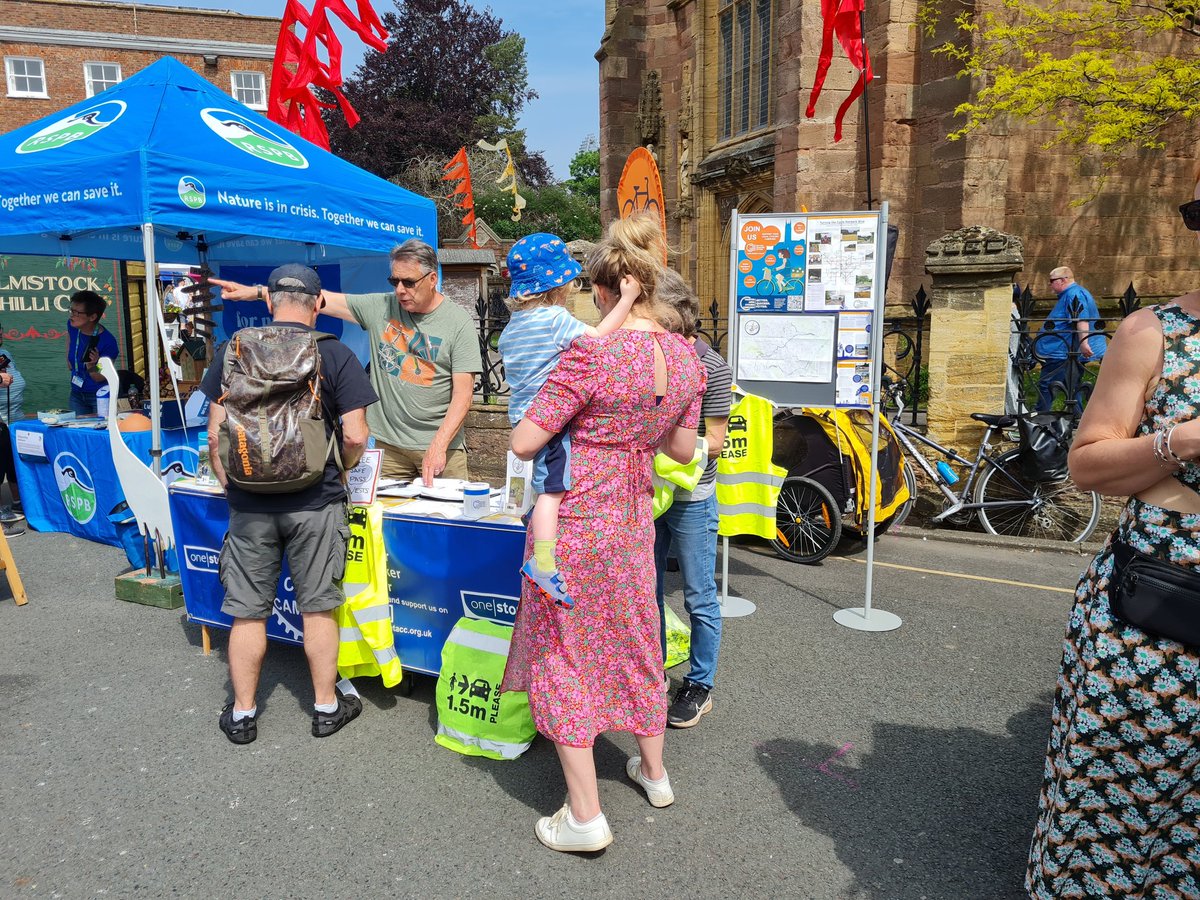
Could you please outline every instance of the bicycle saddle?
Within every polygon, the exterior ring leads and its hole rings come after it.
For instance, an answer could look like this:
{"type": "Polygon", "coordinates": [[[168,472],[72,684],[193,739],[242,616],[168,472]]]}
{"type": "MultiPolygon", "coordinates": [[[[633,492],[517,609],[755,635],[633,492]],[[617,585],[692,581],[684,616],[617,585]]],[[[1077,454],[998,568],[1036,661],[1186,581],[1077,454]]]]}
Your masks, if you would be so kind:
{"type": "Polygon", "coordinates": [[[1002,428],[1007,428],[1015,425],[1017,421],[1015,417],[1007,415],[998,415],[978,413],[972,413],[970,416],[971,419],[982,422],[991,426],[1002,428]]]}

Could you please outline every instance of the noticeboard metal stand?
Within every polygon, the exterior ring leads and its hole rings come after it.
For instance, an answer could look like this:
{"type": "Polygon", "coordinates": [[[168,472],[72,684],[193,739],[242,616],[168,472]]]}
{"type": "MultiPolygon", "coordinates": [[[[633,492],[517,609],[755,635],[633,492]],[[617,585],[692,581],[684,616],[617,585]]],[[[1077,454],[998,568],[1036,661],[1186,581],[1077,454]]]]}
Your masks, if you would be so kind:
{"type": "Polygon", "coordinates": [[[756,605],[748,599],[738,596],[732,596],[728,594],[728,587],[729,575],[728,571],[729,551],[729,537],[722,537],[722,553],[721,592],[719,598],[720,609],[722,618],[734,618],[748,616],[756,610],[756,605]]]}
{"type": "MultiPolygon", "coordinates": [[[[872,425],[869,483],[866,574],[863,606],[836,611],[835,622],[859,631],[890,631],[903,624],[899,616],[873,607],[873,581],[875,514],[877,494],[884,308],[888,204],[885,200],[878,211],[822,212],[755,216],[760,220],[784,219],[782,230],[773,223],[760,229],[766,240],[751,235],[756,222],[743,223],[738,210],[732,210],[730,274],[730,360],[736,384],[781,406],[865,406],[846,399],[846,384],[839,372],[839,363],[849,368],[859,398],[863,391],[860,372],[853,367],[869,363],[867,386],[872,425]],[[754,368],[741,364],[743,329],[761,350],[769,323],[809,321],[807,326],[778,326],[779,339],[795,347],[795,335],[818,342],[828,335],[828,322],[823,329],[816,323],[827,316],[835,316],[838,338],[831,349],[832,377],[826,382],[820,374],[829,361],[810,356],[815,369],[804,373],[796,367],[782,377],[772,378],[772,365],[781,360],[758,359],[754,368]],[[847,263],[846,248],[855,249],[854,220],[873,225],[874,274],[870,307],[864,305],[868,277],[858,263],[871,258],[864,253],[847,263]],[[870,311],[870,337],[862,341],[861,323],[849,329],[860,337],[848,349],[841,337],[842,314],[865,314],[870,311]],[[843,281],[823,293],[813,276],[827,280],[840,261],[848,271],[836,273],[843,281]],[[814,263],[813,247],[820,251],[823,263],[814,263]],[[812,243],[823,230],[824,242],[812,243]],[[832,249],[833,265],[824,257],[832,249]],[[744,277],[743,290],[739,291],[739,278],[744,277]],[[739,258],[739,239],[744,255],[739,258]],[[749,296],[751,286],[758,297],[749,296]],[[745,329],[741,317],[748,316],[745,329]]],[[[727,594],[728,542],[722,568],[722,598],[727,594]]],[[[869,228],[856,239],[866,242],[869,228]]]]}
{"type": "MultiPolygon", "coordinates": [[[[868,520],[867,527],[867,555],[863,607],[838,610],[833,617],[838,624],[855,630],[878,632],[895,630],[901,626],[902,619],[893,613],[873,608],[873,573],[875,544],[876,506],[878,490],[878,459],[880,424],[882,413],[881,387],[883,324],[885,301],[886,253],[877,252],[877,282],[879,286],[875,307],[875,326],[872,331],[871,405],[872,409],[872,439],[870,460],[868,520]]],[[[888,205],[886,201],[881,204],[879,234],[886,236],[888,205]]]]}

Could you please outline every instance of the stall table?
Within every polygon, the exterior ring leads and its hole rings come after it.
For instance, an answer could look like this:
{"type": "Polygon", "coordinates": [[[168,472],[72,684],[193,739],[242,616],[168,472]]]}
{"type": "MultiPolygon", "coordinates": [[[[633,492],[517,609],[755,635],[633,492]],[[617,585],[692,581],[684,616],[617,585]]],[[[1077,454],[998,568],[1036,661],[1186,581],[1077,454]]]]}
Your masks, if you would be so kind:
{"type": "MultiPolygon", "coordinates": [[[[440,517],[439,509],[456,516],[457,506],[426,501],[384,501],[383,528],[394,641],[403,669],[437,676],[440,670],[442,646],[457,620],[464,615],[512,625],[520,593],[520,568],[524,555],[525,529],[516,519],[497,516],[475,521],[440,517]]],[[[187,618],[204,626],[230,627],[233,619],[220,610],[224,593],[218,577],[219,555],[228,526],[228,508],[222,490],[197,486],[190,478],[171,484],[169,491],[187,618]]],[[[302,644],[302,623],[285,560],[272,614],[267,623],[267,638],[294,644],[302,644]]]]}
{"type": "MultiPolygon", "coordinates": [[[[64,532],[109,545],[121,546],[117,532],[108,517],[125,498],[114,466],[108,432],[105,428],[48,425],[37,420],[27,420],[12,424],[17,479],[27,523],[36,530],[46,532],[64,532]]],[[[198,429],[162,429],[162,469],[164,480],[194,475],[198,456],[195,444],[198,439],[198,429]]],[[[147,465],[151,464],[151,431],[121,433],[125,442],[147,465]]]]}

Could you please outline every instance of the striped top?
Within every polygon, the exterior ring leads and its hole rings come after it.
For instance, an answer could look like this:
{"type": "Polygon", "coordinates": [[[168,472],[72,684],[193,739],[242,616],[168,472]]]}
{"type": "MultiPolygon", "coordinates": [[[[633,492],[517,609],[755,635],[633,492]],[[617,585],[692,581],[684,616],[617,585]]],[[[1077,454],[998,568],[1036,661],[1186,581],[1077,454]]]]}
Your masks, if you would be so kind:
{"type": "MultiPolygon", "coordinates": [[[[699,435],[705,435],[705,419],[728,419],[732,403],[732,371],[722,356],[705,343],[698,341],[695,348],[708,373],[707,387],[702,399],[699,435]]],[[[690,492],[680,489],[675,492],[675,502],[695,502],[707,499],[714,494],[718,457],[714,456],[709,458],[705,471],[696,487],[690,492]]]]}
{"type": "Polygon", "coordinates": [[[511,390],[509,409],[510,424],[516,427],[550,374],[558,364],[559,356],[577,339],[586,334],[586,325],[560,306],[543,306],[514,312],[499,339],[498,348],[503,360],[505,375],[511,390]]]}

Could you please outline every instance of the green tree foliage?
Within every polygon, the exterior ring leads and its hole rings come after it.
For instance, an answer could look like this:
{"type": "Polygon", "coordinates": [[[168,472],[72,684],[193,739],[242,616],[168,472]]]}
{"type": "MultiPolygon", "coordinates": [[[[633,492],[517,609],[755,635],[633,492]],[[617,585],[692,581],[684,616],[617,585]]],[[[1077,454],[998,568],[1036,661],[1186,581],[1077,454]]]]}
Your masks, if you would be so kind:
{"type": "Polygon", "coordinates": [[[951,15],[957,35],[934,50],[961,65],[960,75],[974,78],[978,86],[973,99],[956,108],[966,122],[948,137],[958,139],[1002,116],[1050,124],[1054,134],[1050,143],[1070,146],[1078,156],[1094,153],[1110,163],[1130,148],[1161,149],[1164,131],[1176,123],[1193,120],[1200,103],[1200,48],[1196,0],[1141,2],[1127,0],[1003,0],[995,10],[978,14],[953,0],[926,0],[920,18],[931,36],[941,21],[951,15]]]}
{"type": "Polygon", "coordinates": [[[593,198],[598,210],[600,198],[600,166],[599,147],[595,137],[589,134],[569,164],[570,179],[566,183],[571,193],[593,198]]]}
{"type": "MultiPolygon", "coordinates": [[[[570,163],[572,178],[560,184],[551,183],[533,187],[518,184],[519,191],[528,201],[519,221],[512,221],[512,193],[501,189],[497,182],[503,171],[504,156],[469,145],[468,152],[477,219],[486,222],[500,238],[516,239],[538,231],[553,233],[568,241],[579,239],[598,240],[600,232],[598,149],[588,151],[586,142],[570,163]]],[[[393,181],[434,200],[437,205],[439,235],[443,238],[456,237],[465,229],[461,222],[464,213],[449,196],[453,183],[442,181],[443,168],[451,157],[423,156],[411,161],[393,181]]]]}
{"type": "Polygon", "coordinates": [[[524,39],[519,34],[503,31],[502,22],[487,8],[479,10],[466,0],[395,0],[396,11],[383,14],[381,18],[390,35],[386,52],[369,51],[345,87],[346,95],[362,119],[354,129],[348,128],[339,109],[326,112],[332,151],[359,166],[388,179],[405,171],[412,160],[428,156],[450,158],[461,146],[473,147],[477,140],[507,139],[524,184],[550,184],[552,176],[542,154],[525,152],[525,133],[516,127],[521,110],[538,95],[528,85],[524,39]]]}

